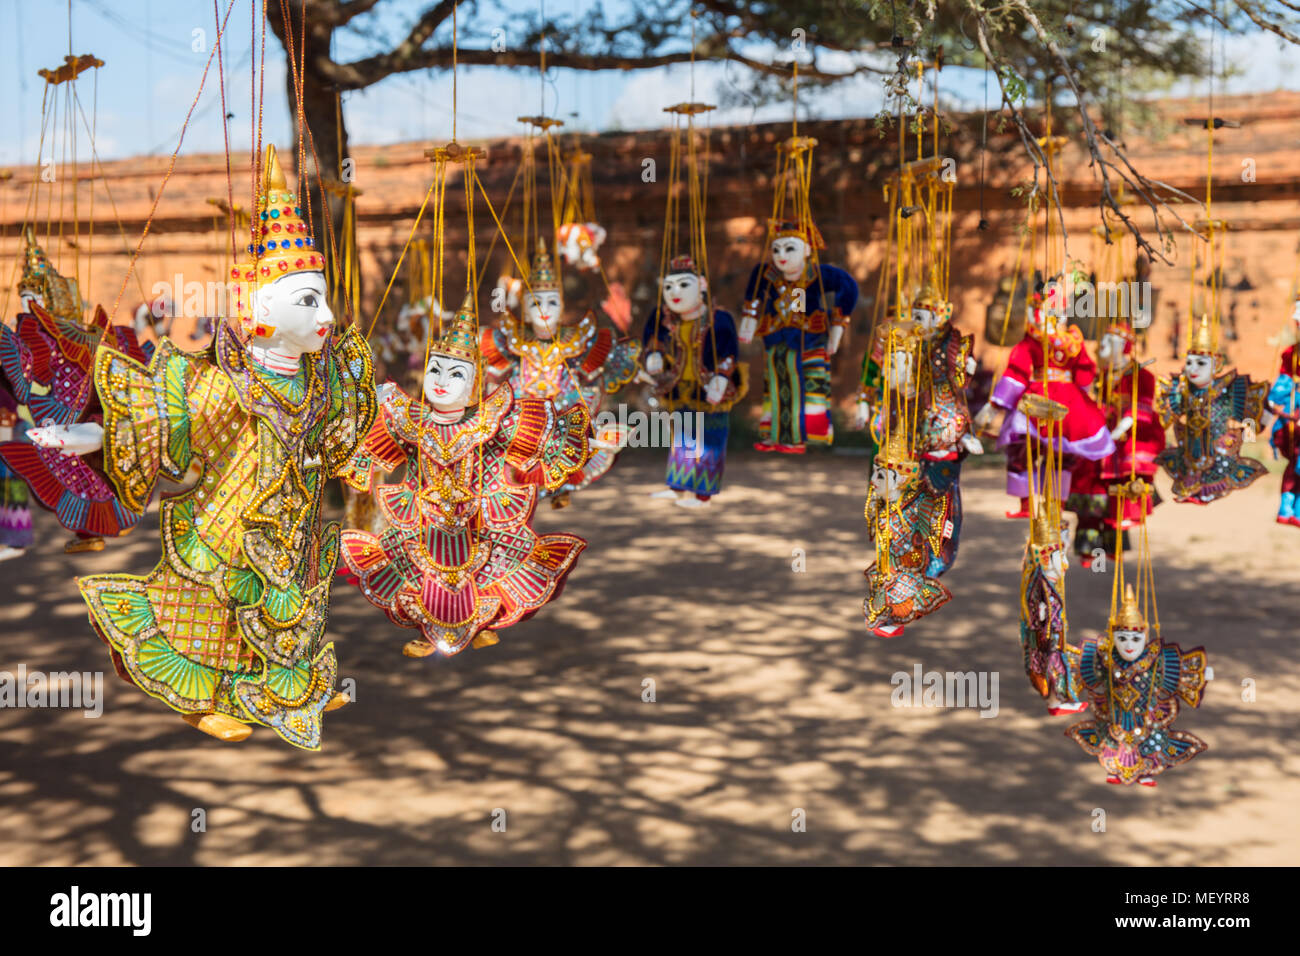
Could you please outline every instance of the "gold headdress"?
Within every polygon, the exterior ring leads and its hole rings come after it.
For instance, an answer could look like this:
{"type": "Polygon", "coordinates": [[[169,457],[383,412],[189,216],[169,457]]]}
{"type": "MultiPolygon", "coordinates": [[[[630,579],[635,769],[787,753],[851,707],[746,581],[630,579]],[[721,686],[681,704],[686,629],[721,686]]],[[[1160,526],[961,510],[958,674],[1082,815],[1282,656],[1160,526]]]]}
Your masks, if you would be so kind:
{"type": "Polygon", "coordinates": [[[1131,584],[1126,584],[1125,591],[1118,610],[1110,619],[1110,628],[1113,634],[1114,630],[1147,631],[1147,622],[1140,608],[1131,584]]]}
{"type": "Polygon", "coordinates": [[[1198,324],[1191,332],[1187,351],[1191,353],[1209,355],[1218,355],[1218,338],[1216,330],[1212,325],[1207,315],[1202,315],[1198,324]]]}
{"type": "Polygon", "coordinates": [[[1046,509],[1037,509],[1031,523],[1031,542],[1034,546],[1045,549],[1060,548],[1063,544],[1059,522],[1054,520],[1046,513],[1046,509]]]}
{"type": "Polygon", "coordinates": [[[314,241],[303,218],[299,197],[289,189],[274,146],[268,145],[253,221],[256,231],[256,243],[247,245],[249,260],[233,267],[230,274],[235,313],[248,331],[259,337],[274,333],[273,328],[257,323],[252,313],[252,296],[257,289],[290,274],[302,272],[322,272],[325,267],[324,257],[314,247],[314,241]]]}
{"type": "Polygon", "coordinates": [[[912,303],[912,308],[925,310],[934,313],[940,324],[948,322],[951,318],[953,310],[953,304],[941,297],[931,284],[926,283],[915,296],[912,303]]]}
{"type": "Polygon", "coordinates": [[[534,293],[545,291],[560,291],[560,285],[552,264],[552,260],[546,248],[545,240],[539,240],[527,286],[527,291],[534,293]]]}
{"type": "Polygon", "coordinates": [[[900,426],[890,434],[884,447],[875,457],[875,464],[896,471],[907,481],[913,480],[919,472],[919,464],[913,454],[903,430],[900,426]]]}
{"type": "Polygon", "coordinates": [[[464,302],[455,315],[445,332],[430,345],[430,353],[470,362],[477,368],[480,363],[479,336],[473,294],[468,292],[464,302]]]}
{"type": "Polygon", "coordinates": [[[804,224],[789,220],[782,220],[770,219],[769,224],[769,243],[777,239],[790,237],[802,239],[812,249],[825,249],[825,242],[815,224],[810,221],[804,224]]]}
{"type": "Polygon", "coordinates": [[[82,317],[80,297],[76,282],[59,274],[49,261],[45,253],[38,243],[32,225],[26,225],[23,232],[24,246],[23,270],[18,283],[18,293],[34,293],[41,297],[44,307],[51,315],[80,322],[82,317]]]}

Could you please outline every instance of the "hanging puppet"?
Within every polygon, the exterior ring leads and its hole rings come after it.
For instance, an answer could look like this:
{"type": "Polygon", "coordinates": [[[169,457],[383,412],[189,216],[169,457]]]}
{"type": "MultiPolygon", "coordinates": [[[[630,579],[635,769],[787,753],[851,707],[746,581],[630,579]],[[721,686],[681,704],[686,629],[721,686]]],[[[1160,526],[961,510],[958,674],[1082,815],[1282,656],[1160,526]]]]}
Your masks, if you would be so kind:
{"type": "Polygon", "coordinates": [[[1285,461],[1281,481],[1281,497],[1276,521],[1280,524],[1288,524],[1300,527],[1300,508],[1296,499],[1300,491],[1300,298],[1297,298],[1293,311],[1295,339],[1282,353],[1278,376],[1273,383],[1267,398],[1268,408],[1276,417],[1271,430],[1270,441],[1275,453],[1285,461]]]}
{"type": "MultiPolygon", "coordinates": [[[[89,321],[85,321],[76,281],[60,275],[40,247],[30,226],[24,229],[25,254],[19,292],[24,309],[12,330],[0,323],[0,364],[17,404],[27,406],[33,421],[44,426],[99,422],[102,415],[92,381],[94,352],[102,342],[140,362],[147,362],[154,344],[140,345],[131,327],[111,325],[103,309],[98,307],[89,321]]],[[[104,538],[127,534],[140,517],[122,505],[104,476],[97,460],[65,456],[27,441],[5,441],[0,447],[5,466],[27,484],[36,502],[52,512],[74,536],[64,547],[68,553],[103,550],[104,538]]]]}
{"type": "Polygon", "coordinates": [[[1139,509],[1151,509],[1160,503],[1157,495],[1117,498],[1109,489],[1136,476],[1151,484],[1157,470],[1157,456],[1166,448],[1165,430],[1155,409],[1156,377],[1146,368],[1134,363],[1135,332],[1125,323],[1111,323],[1103,334],[1098,345],[1100,373],[1096,383],[1096,398],[1106,414],[1106,420],[1116,451],[1098,462],[1080,458],[1073,471],[1071,492],[1067,506],[1079,516],[1073,545],[1083,567],[1088,568],[1099,553],[1115,556],[1117,547],[1126,548],[1127,531],[1135,527],[1144,515],[1139,509]]]}
{"type": "Polygon", "coordinates": [[[739,363],[738,343],[733,316],[722,309],[710,310],[709,284],[690,256],[679,256],[670,261],[662,282],[662,305],[646,322],[642,337],[642,354],[646,373],[654,382],[654,389],[662,408],[675,417],[665,488],[651,497],[672,499],[682,507],[700,507],[720,491],[724,468],[731,410],[748,391],[747,366],[739,363]]]}
{"type": "Polygon", "coordinates": [[[1029,443],[1041,448],[1045,440],[1037,424],[1016,408],[1023,395],[1042,395],[1067,407],[1060,434],[1053,439],[1053,446],[1064,458],[1059,492],[1064,500],[1070,493],[1070,470],[1079,459],[1099,461],[1116,451],[1104,414],[1086,391],[1096,378],[1096,368],[1085,346],[1081,330],[1065,318],[1066,300],[1062,283],[1051,283],[1045,294],[1036,293],[1027,319],[1025,336],[1010,352],[1004,373],[994,387],[989,403],[976,415],[976,424],[983,429],[991,426],[998,411],[1006,412],[996,444],[1007,456],[1007,493],[1021,501],[1018,511],[1006,513],[1009,518],[1029,518],[1029,443]]]}
{"type": "Polygon", "coordinates": [[[820,234],[811,222],[805,227],[790,221],[769,222],[769,261],[755,267],[747,284],[739,338],[742,343],[751,342],[755,334],[762,337],[765,353],[765,385],[760,431],[763,437],[754,446],[760,451],[804,454],[807,441],[830,446],[833,440],[830,400],[831,383],[829,357],[837,352],[859,295],[857,283],[849,273],[833,265],[818,263],[816,251],[825,248],[820,234]]]}
{"type": "Polygon", "coordinates": [[[1175,444],[1158,454],[1157,461],[1172,478],[1175,501],[1205,505],[1253,483],[1267,470],[1260,462],[1240,455],[1244,422],[1252,422],[1258,428],[1268,388],[1266,383],[1252,383],[1250,377],[1224,367],[1215,329],[1206,315],[1193,332],[1181,375],[1160,381],[1155,404],[1163,427],[1173,423],[1175,444]]]}
{"type": "Polygon", "coordinates": [[[952,565],[956,551],[951,495],[936,493],[921,477],[921,466],[908,446],[904,428],[894,429],[873,461],[871,488],[863,511],[876,552],[876,562],[863,572],[870,590],[863,606],[867,627],[876,636],[890,638],[902,635],[905,625],[937,610],[952,598],[950,591],[937,579],[952,565]]]}
{"type": "Polygon", "coordinates": [[[1156,786],[1156,777],[1166,769],[1189,760],[1206,749],[1206,743],[1191,734],[1172,729],[1181,701],[1195,708],[1200,706],[1207,680],[1213,676],[1202,647],[1184,653],[1177,644],[1162,644],[1157,626],[1150,629],[1129,584],[1117,613],[1113,614],[1104,640],[1087,639],[1079,652],[1079,676],[1093,702],[1093,718],[1074,725],[1065,732],[1087,752],[1097,757],[1110,784],[1156,786]]]}
{"type": "Polygon", "coordinates": [[[104,467],[125,506],[142,513],[161,477],[180,482],[194,466],[200,474],[191,488],[160,503],[163,558],[149,575],[103,574],[79,578],[95,632],[109,645],[117,674],[180,713],[186,722],[224,741],[243,740],[255,725],[270,727],[281,739],[302,749],[320,749],[322,713],[349,702],[335,687],[337,666],[333,645],[324,639],[339,542],[338,524],[320,522],[325,480],[346,468],[376,415],[370,349],[352,327],[334,337],[323,258],[313,247],[296,195],[289,191],[273,146],[268,148],[254,222],[261,227],[249,261],[231,270],[234,316],[221,321],[214,344],[205,353],[183,353],[165,338],[147,366],[110,346],[100,346],[94,357],[94,382],[103,411],[103,425],[85,423],[32,430],[32,440],[79,455],[103,449],[104,467]]]}
{"type": "MultiPolygon", "coordinates": [[[[32,521],[27,487],[21,476],[9,469],[0,456],[0,562],[21,556],[33,541],[32,521]]],[[[0,374],[0,444],[24,440],[28,424],[21,416],[21,408],[4,386],[4,377],[0,374]]]]}
{"type": "Polygon", "coordinates": [[[1047,703],[1048,714],[1055,715],[1078,713],[1088,707],[1087,702],[1081,699],[1081,688],[1074,656],[1078,650],[1070,645],[1065,600],[1065,574],[1068,564],[1059,523],[1048,514],[1041,512],[1034,517],[1022,562],[1020,635],[1024,668],[1032,686],[1047,703]]]}
{"type": "MultiPolygon", "coordinates": [[[[610,329],[597,327],[595,316],[589,312],[572,327],[561,326],[564,305],[563,292],[543,242],[536,253],[526,291],[521,296],[523,322],[506,311],[500,328],[481,330],[481,349],[490,385],[509,380],[516,398],[538,398],[550,400],[558,412],[580,402],[585,405],[592,420],[596,421],[604,395],[616,392],[636,376],[641,348],[639,343],[627,339],[616,341],[610,329]]],[[[550,489],[553,508],[566,506],[570,492],[589,485],[611,469],[621,440],[617,434],[604,429],[591,443],[595,450],[581,472],[558,489],[550,489]]]]}
{"type": "Polygon", "coordinates": [[[536,534],[530,529],[539,489],[561,487],[581,471],[589,456],[590,417],[581,401],[558,414],[549,400],[516,397],[506,384],[482,395],[479,338],[472,303],[467,302],[442,338],[430,347],[422,400],[412,401],[391,382],[384,387],[380,416],[344,477],[351,486],[374,495],[390,527],[380,536],[352,529],[342,535],[343,557],[365,596],[399,626],[419,629],[422,636],[405,644],[405,656],[455,655],[468,646],[481,647],[497,643],[497,631],[528,618],[557,594],[587,542],[572,534],[536,534]],[[376,473],[404,466],[402,481],[376,485],[376,473]]]}

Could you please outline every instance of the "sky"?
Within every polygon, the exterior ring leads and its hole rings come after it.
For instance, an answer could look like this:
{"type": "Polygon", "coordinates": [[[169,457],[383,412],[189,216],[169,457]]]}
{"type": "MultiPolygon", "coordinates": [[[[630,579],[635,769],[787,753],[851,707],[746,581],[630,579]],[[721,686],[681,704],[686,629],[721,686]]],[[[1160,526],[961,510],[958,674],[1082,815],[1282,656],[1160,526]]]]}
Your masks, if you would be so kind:
{"type": "MultiPolygon", "coordinates": [[[[94,123],[96,151],[103,160],[171,152],[177,147],[181,125],[196,94],[215,30],[212,0],[0,0],[0,117],[10,134],[0,140],[0,166],[33,163],[39,151],[43,83],[36,70],[59,65],[69,50],[69,8],[72,53],[94,53],[107,64],[76,85],[86,123],[94,123]]],[[[458,134],[462,140],[520,134],[517,114],[536,113],[545,98],[545,112],[582,131],[665,127],[664,106],[690,97],[691,69],[685,65],[648,71],[584,73],[552,69],[544,86],[535,69],[471,68],[462,70],[458,85],[458,134]]],[[[374,144],[451,138],[451,74],[424,72],[391,77],[368,89],[347,94],[343,103],[352,142],[374,144]]],[[[1220,88],[1223,93],[1300,89],[1299,52],[1275,37],[1263,34],[1228,38],[1224,53],[1240,72],[1220,88]]],[[[232,149],[247,149],[250,136],[251,0],[237,0],[226,44],[226,88],[232,149]]],[[[815,117],[829,119],[874,115],[883,101],[880,78],[867,74],[803,102],[815,117]]],[[[215,61],[181,149],[185,154],[223,151],[218,70],[215,61]]],[[[264,127],[266,138],[285,144],[290,140],[289,114],[284,89],[284,54],[274,36],[267,37],[264,127]]],[[[744,81],[744,68],[733,64],[701,64],[694,72],[696,98],[714,101],[744,81]]],[[[983,72],[948,69],[943,73],[943,91],[949,104],[979,109],[983,93],[983,72]]],[[[710,114],[713,126],[790,119],[789,103],[755,108],[743,106],[710,114]]],[[[414,17],[428,0],[388,0],[379,8],[397,26],[414,17]]],[[[608,10],[625,9],[633,0],[551,0],[581,14],[604,1],[608,10]]],[[[335,55],[346,60],[372,51],[359,38],[342,38],[335,55]]],[[[1175,95],[1203,95],[1205,83],[1179,83],[1175,95]]],[[[536,9],[528,0],[503,0],[507,13],[536,9]]],[[[78,115],[78,151],[84,157],[90,138],[78,115]]],[[[68,109],[60,103],[60,126],[68,109]]],[[[757,49],[752,53],[771,56],[774,51],[757,49]]],[[[217,0],[223,12],[229,0],[217,0]]]]}

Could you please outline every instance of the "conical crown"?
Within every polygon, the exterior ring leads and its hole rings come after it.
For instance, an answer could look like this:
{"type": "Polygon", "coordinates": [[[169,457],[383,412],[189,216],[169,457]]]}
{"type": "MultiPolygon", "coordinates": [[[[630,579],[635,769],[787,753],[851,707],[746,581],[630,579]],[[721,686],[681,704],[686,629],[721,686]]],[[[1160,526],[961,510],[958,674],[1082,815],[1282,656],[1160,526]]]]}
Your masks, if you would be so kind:
{"type": "Polygon", "coordinates": [[[926,283],[916,294],[911,307],[933,312],[941,323],[950,320],[953,310],[953,304],[942,297],[930,283],[926,283]]]}
{"type": "Polygon", "coordinates": [[[533,261],[528,283],[528,292],[552,291],[560,290],[558,279],[554,270],[551,257],[547,251],[544,239],[540,240],[533,261]]]}
{"type": "Polygon", "coordinates": [[[274,146],[267,145],[262,181],[253,218],[256,241],[246,246],[248,259],[232,268],[230,275],[234,289],[236,309],[243,318],[250,318],[252,290],[293,273],[324,271],[324,258],[314,247],[314,241],[303,218],[299,197],[289,189],[274,146]]]}
{"type": "Polygon", "coordinates": [[[23,271],[17,286],[20,295],[25,292],[41,295],[46,310],[58,317],[80,322],[82,312],[79,294],[75,281],[64,277],[55,269],[38,243],[33,227],[29,223],[23,230],[24,248],[23,271]]]}
{"type": "Polygon", "coordinates": [[[1147,627],[1147,621],[1143,615],[1131,584],[1126,584],[1124,593],[1118,610],[1111,620],[1111,630],[1124,630],[1145,631],[1147,627]]]}
{"type": "Polygon", "coordinates": [[[470,362],[477,366],[480,360],[478,326],[473,295],[468,293],[462,305],[443,334],[430,346],[430,353],[449,357],[470,362]]]}
{"type": "Polygon", "coordinates": [[[889,436],[885,446],[876,456],[876,463],[904,474],[914,474],[920,466],[912,453],[904,430],[900,427],[892,432],[889,436]]]}
{"type": "Polygon", "coordinates": [[[1202,315],[1198,324],[1192,331],[1187,352],[1201,354],[1214,355],[1218,353],[1218,347],[1217,336],[1208,315],[1202,315]]]}
{"type": "Polygon", "coordinates": [[[1052,520],[1045,509],[1038,509],[1035,514],[1031,523],[1031,543],[1039,547],[1061,547],[1062,541],[1059,522],[1052,520]]]}

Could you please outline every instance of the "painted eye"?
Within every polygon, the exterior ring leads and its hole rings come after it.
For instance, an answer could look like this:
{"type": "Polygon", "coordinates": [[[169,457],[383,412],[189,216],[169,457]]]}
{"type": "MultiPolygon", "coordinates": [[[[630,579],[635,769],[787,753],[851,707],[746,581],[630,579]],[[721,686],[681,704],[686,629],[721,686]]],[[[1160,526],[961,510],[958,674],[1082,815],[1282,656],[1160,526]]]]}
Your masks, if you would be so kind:
{"type": "Polygon", "coordinates": [[[457,379],[462,379],[465,377],[463,371],[459,369],[455,369],[451,371],[450,376],[457,379]]]}
{"type": "Polygon", "coordinates": [[[318,301],[317,296],[313,293],[306,293],[300,297],[298,304],[302,306],[314,308],[318,305],[318,301]]]}

